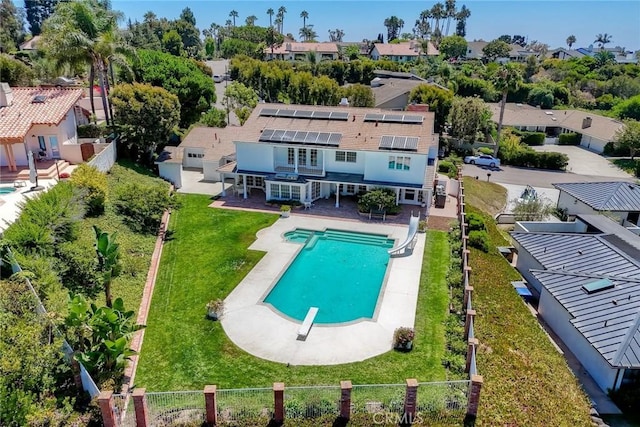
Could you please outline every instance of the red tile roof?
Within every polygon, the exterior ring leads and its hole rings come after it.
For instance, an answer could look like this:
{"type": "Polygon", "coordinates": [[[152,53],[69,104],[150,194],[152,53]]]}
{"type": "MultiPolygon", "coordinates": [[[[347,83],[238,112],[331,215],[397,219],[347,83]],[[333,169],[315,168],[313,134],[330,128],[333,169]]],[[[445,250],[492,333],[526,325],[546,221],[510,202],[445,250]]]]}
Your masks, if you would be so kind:
{"type": "Polygon", "coordinates": [[[38,124],[45,124],[58,125],[83,95],[82,89],[23,87],[11,88],[13,95],[13,103],[5,107],[0,107],[0,143],[9,143],[22,142],[32,126],[38,124]],[[44,96],[44,102],[33,102],[35,96],[44,96]]]}

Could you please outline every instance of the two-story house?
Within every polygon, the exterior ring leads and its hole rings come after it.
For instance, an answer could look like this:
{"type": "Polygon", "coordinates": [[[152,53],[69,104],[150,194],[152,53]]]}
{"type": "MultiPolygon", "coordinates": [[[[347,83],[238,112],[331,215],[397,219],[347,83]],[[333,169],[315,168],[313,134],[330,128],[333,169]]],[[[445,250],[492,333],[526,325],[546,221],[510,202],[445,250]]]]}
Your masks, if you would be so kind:
{"type": "Polygon", "coordinates": [[[337,60],[339,57],[339,50],[337,44],[332,42],[324,42],[320,43],[310,42],[306,43],[298,42],[286,42],[281,45],[272,49],[268,47],[264,49],[265,60],[285,60],[289,61],[302,60],[307,60],[309,53],[314,53],[316,62],[324,60],[337,60]]]}
{"type": "Polygon", "coordinates": [[[368,108],[271,104],[260,104],[234,138],[236,160],[217,169],[224,179],[233,177],[245,198],[255,189],[264,191],[266,200],[296,200],[302,203],[324,198],[334,197],[336,206],[340,206],[340,196],[357,194],[378,187],[393,188],[398,203],[421,205],[430,204],[439,138],[433,132],[434,114],[426,111],[394,112],[368,108]]]}

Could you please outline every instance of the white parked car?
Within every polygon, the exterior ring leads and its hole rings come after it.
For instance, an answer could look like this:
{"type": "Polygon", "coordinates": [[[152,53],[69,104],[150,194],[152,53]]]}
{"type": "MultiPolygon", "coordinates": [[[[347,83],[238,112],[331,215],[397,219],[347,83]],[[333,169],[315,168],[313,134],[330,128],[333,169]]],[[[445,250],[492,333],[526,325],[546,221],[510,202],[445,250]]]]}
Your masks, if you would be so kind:
{"type": "Polygon", "coordinates": [[[500,160],[490,155],[483,154],[478,156],[466,156],[464,159],[464,163],[473,164],[480,166],[499,167],[500,165],[500,160]]]}
{"type": "Polygon", "coordinates": [[[215,83],[221,83],[223,80],[223,76],[216,74],[212,76],[215,83]]]}

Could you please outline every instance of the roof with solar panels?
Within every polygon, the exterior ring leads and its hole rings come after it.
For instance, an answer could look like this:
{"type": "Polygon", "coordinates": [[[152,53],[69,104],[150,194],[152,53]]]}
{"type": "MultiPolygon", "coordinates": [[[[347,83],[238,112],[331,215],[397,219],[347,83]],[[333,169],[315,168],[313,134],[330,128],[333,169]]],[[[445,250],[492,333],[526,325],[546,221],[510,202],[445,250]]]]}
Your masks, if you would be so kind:
{"type": "Polygon", "coordinates": [[[426,154],[430,146],[438,144],[438,135],[433,133],[434,114],[430,112],[414,111],[387,111],[378,109],[337,106],[322,106],[271,104],[258,104],[250,117],[234,137],[234,141],[255,142],[271,144],[281,144],[291,146],[304,146],[308,148],[331,148],[343,150],[403,152],[411,153],[426,154]]]}

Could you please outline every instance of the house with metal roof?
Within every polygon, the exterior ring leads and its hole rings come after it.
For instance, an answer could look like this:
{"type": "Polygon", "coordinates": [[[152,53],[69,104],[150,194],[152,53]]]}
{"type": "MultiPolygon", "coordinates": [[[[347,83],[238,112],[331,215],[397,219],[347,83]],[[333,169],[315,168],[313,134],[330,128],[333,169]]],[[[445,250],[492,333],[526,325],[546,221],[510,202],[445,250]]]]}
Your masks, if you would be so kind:
{"type": "Polygon", "coordinates": [[[433,133],[434,114],[427,111],[414,111],[394,112],[371,108],[270,104],[259,104],[242,127],[234,129],[233,139],[236,160],[219,168],[222,180],[233,177],[245,198],[257,194],[269,200],[296,200],[302,202],[334,197],[336,206],[340,205],[340,196],[354,195],[376,187],[393,188],[398,203],[417,205],[429,204],[435,175],[435,163],[437,154],[438,136],[433,133]]]}
{"type": "Polygon", "coordinates": [[[560,223],[528,222],[517,223],[512,235],[517,252],[516,267],[527,281],[528,285],[539,298],[538,311],[544,320],[571,350],[602,390],[617,389],[623,384],[640,380],[640,237],[634,232],[601,215],[585,215],[577,215],[576,221],[560,223]]]}
{"type": "Polygon", "coordinates": [[[640,225],[640,185],[631,182],[621,181],[611,182],[593,182],[552,184],[560,191],[557,207],[561,209],[567,209],[568,215],[604,213],[624,225],[640,225]]]}

